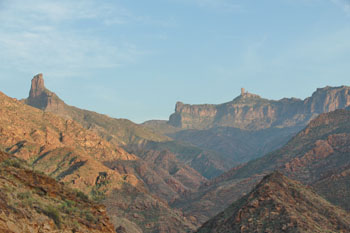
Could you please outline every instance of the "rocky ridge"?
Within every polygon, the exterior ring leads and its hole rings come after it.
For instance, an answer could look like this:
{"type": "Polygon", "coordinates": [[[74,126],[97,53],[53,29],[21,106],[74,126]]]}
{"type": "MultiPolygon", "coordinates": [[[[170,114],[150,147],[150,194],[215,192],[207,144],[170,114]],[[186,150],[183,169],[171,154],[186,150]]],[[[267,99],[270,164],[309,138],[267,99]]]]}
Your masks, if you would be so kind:
{"type": "Polygon", "coordinates": [[[261,182],[248,194],[238,200],[221,213],[204,224],[197,232],[200,233],[211,233],[255,232],[259,233],[268,232],[308,232],[312,233],[333,232],[350,232],[350,215],[338,207],[334,206],[319,196],[313,191],[300,183],[287,178],[277,171],[263,178],[261,182]]]}

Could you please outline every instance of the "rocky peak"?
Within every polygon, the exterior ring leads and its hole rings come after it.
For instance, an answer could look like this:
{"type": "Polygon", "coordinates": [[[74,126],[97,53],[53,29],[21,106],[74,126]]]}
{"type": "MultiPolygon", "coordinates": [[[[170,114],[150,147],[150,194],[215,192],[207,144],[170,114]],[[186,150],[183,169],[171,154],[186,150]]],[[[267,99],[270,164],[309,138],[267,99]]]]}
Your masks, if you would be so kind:
{"type": "Polygon", "coordinates": [[[63,109],[63,104],[64,102],[58,98],[58,96],[54,93],[45,88],[43,74],[40,73],[33,77],[32,81],[31,82],[31,88],[29,93],[29,97],[25,100],[25,103],[34,107],[44,110],[48,110],[48,111],[52,110],[63,109]]]}
{"type": "Polygon", "coordinates": [[[34,97],[40,96],[41,93],[46,90],[44,83],[43,74],[41,73],[33,77],[33,78],[31,82],[31,87],[29,95],[29,97],[36,98],[34,97]]]}
{"type": "Polygon", "coordinates": [[[260,98],[260,96],[255,94],[250,93],[243,88],[241,88],[241,95],[238,97],[245,98],[260,98]]]}
{"type": "Polygon", "coordinates": [[[179,101],[176,103],[175,110],[176,112],[180,112],[184,105],[184,103],[179,101]]]}

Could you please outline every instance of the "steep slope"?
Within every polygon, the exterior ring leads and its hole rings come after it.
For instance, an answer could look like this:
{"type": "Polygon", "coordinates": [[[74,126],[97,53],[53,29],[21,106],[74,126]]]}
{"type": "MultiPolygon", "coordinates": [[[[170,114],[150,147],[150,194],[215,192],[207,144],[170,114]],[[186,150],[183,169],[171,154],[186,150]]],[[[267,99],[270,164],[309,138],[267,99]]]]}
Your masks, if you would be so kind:
{"type": "Polygon", "coordinates": [[[110,232],[115,232],[112,225],[107,217],[105,207],[90,201],[85,194],[70,189],[47,176],[30,169],[25,162],[20,160],[13,156],[0,151],[0,232],[11,232],[15,233],[20,232],[26,233],[33,232],[110,232]]]}
{"type": "Polygon", "coordinates": [[[350,110],[337,110],[332,112],[323,114],[310,122],[308,126],[287,143],[285,146],[258,159],[251,161],[246,164],[231,170],[201,186],[198,192],[186,196],[186,198],[178,200],[173,205],[184,210],[186,214],[193,215],[201,222],[205,221],[224,209],[228,203],[231,203],[250,191],[265,175],[277,169],[290,178],[298,180],[305,184],[315,186],[315,190],[332,203],[350,211],[348,204],[344,204],[350,194],[349,177],[347,172],[349,168],[350,164],[349,150],[350,146],[350,110]],[[331,193],[328,189],[332,189],[331,193]]]}
{"type": "MultiPolygon", "coordinates": [[[[185,232],[195,227],[183,217],[181,212],[172,210],[165,202],[152,195],[145,182],[137,173],[129,172],[132,168],[119,171],[110,167],[112,163],[122,163],[132,162],[137,163],[140,159],[134,155],[128,153],[112,142],[108,142],[93,132],[85,129],[79,124],[72,120],[67,120],[24,104],[7,96],[0,92],[0,147],[8,152],[28,161],[33,168],[44,172],[67,184],[72,187],[80,189],[97,201],[107,201],[117,199],[122,199],[123,195],[131,195],[138,196],[141,203],[148,208],[131,210],[134,204],[132,199],[126,199],[118,209],[107,209],[108,213],[116,227],[120,226],[126,228],[128,232],[134,232],[136,226],[144,232],[163,232],[157,230],[163,228],[180,230],[185,232]],[[146,217],[137,221],[133,215],[135,211],[139,213],[147,213],[146,217]],[[160,215],[166,220],[159,222],[156,217],[160,215]],[[119,192],[119,196],[114,195],[119,192]]],[[[171,189],[170,185],[164,185],[166,189],[171,189]]]]}
{"type": "Polygon", "coordinates": [[[204,224],[197,232],[200,233],[212,233],[249,232],[308,232],[312,233],[335,232],[350,232],[350,214],[334,206],[300,183],[284,177],[279,171],[267,176],[248,194],[237,201],[221,213],[204,224]]]}

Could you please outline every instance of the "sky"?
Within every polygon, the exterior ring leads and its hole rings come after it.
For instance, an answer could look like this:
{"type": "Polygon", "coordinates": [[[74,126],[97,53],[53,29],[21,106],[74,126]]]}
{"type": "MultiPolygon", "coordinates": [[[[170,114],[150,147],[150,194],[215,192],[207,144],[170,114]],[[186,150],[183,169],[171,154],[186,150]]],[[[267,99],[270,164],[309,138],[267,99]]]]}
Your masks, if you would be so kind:
{"type": "Polygon", "coordinates": [[[55,93],[68,104],[102,113],[117,118],[126,118],[138,123],[153,119],[167,119],[174,110],[176,101],[193,104],[211,103],[216,104],[230,101],[240,94],[241,87],[264,98],[277,100],[286,97],[295,97],[303,99],[310,96],[318,87],[350,85],[350,0],[248,0],[244,1],[226,0],[33,0],[0,0],[0,91],[12,97],[20,99],[28,96],[31,78],[38,73],[43,73],[46,87],[55,93]]]}

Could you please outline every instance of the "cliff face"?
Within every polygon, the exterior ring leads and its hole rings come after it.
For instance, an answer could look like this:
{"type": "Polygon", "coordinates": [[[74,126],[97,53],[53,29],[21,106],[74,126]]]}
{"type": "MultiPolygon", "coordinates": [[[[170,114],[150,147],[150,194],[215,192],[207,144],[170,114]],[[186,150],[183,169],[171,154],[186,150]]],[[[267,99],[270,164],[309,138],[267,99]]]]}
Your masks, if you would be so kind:
{"type": "Polygon", "coordinates": [[[208,129],[216,126],[233,127],[242,129],[255,130],[264,129],[272,127],[290,127],[304,125],[312,119],[318,114],[335,110],[335,109],[344,108],[350,105],[350,87],[343,86],[339,87],[326,87],[318,90],[310,97],[304,100],[292,98],[288,99],[284,99],[277,101],[264,99],[254,94],[244,93],[230,102],[218,105],[190,105],[179,102],[176,104],[175,113],[170,116],[168,123],[173,126],[185,129],[208,129]]]}
{"type": "Polygon", "coordinates": [[[344,211],[332,205],[305,186],[299,183],[285,177],[280,173],[276,172],[267,176],[248,194],[233,204],[223,212],[207,222],[196,232],[201,233],[211,233],[258,232],[311,232],[315,233],[328,232],[350,232],[350,215],[344,211]]]}

